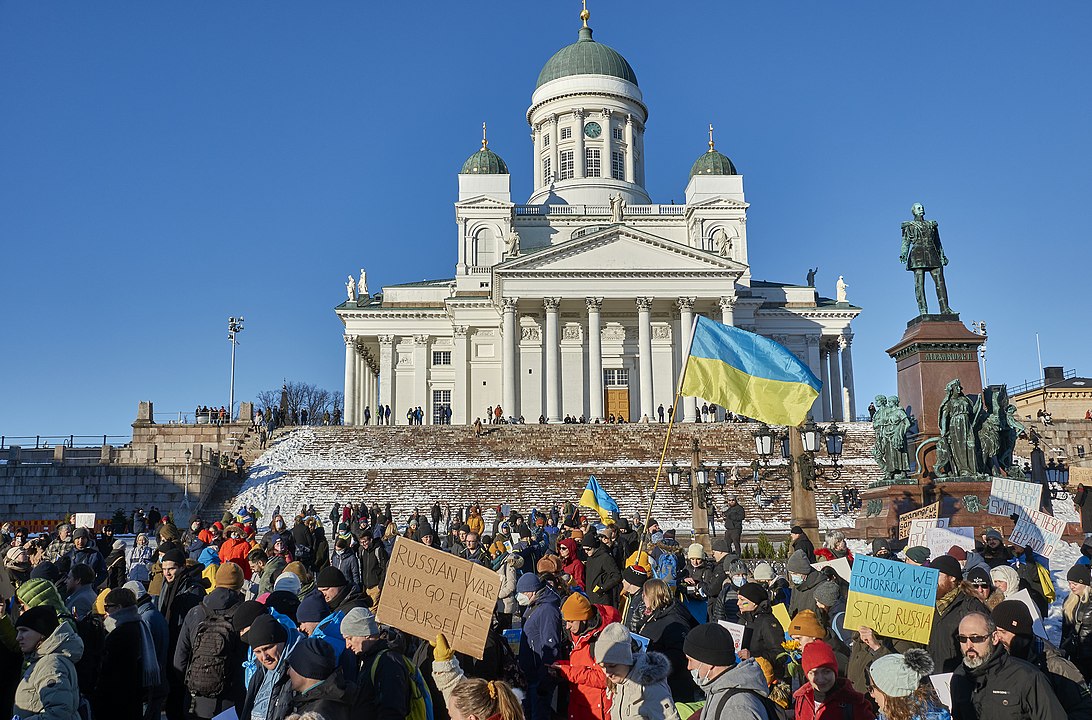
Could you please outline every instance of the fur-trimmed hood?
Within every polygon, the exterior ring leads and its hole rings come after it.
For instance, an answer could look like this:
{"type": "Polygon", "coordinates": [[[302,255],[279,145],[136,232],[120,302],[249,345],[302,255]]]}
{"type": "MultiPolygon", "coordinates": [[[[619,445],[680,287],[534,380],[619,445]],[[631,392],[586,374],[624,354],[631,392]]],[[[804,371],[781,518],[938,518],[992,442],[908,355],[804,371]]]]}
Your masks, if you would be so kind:
{"type": "Polygon", "coordinates": [[[635,656],[634,664],[627,678],[638,684],[645,686],[652,685],[666,680],[671,671],[670,662],[666,655],[658,652],[643,652],[635,656]]]}

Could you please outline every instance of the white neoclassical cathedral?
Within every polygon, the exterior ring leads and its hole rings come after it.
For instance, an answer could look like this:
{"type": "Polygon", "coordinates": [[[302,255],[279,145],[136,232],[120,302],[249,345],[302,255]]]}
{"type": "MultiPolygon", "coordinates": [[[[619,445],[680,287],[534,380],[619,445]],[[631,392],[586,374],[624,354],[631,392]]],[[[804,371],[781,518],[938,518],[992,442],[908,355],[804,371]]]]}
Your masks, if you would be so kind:
{"type": "MultiPolygon", "coordinates": [[[[558,422],[565,416],[656,420],[658,406],[670,407],[686,355],[693,318],[697,313],[773,338],[803,360],[824,383],[812,415],[817,421],[855,417],[851,322],[861,309],[848,303],[840,278],[836,300],[820,297],[813,286],[754,281],[748,261],[747,209],[742,178],[728,157],[715,150],[711,129],[708,149],[692,165],[682,205],[654,203],[645,190],[644,149],[648,112],[632,66],[615,50],[594,40],[585,10],[577,41],[557,51],[542,68],[526,114],[533,138],[534,191],[525,203],[512,202],[509,169],[483,138],[481,149],[466,160],[459,175],[455,277],[383,287],[381,293],[369,294],[363,270],[359,282],[350,277],[347,301],[335,308],[345,327],[345,423],[364,424],[364,410],[390,405],[392,422],[405,423],[408,409],[422,407],[425,423],[469,424],[499,404],[504,416],[558,422]]],[[[694,422],[701,399],[683,398],[683,420],[694,422]]]]}

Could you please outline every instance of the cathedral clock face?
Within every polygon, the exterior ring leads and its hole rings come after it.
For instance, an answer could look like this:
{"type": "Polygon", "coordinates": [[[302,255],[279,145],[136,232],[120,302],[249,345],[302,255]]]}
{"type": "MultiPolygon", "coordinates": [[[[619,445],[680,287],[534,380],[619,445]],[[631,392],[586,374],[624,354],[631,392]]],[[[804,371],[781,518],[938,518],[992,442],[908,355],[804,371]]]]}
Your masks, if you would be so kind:
{"type": "Polygon", "coordinates": [[[596,138],[600,136],[602,132],[602,129],[599,123],[593,121],[587,123],[584,127],[584,132],[587,137],[592,138],[596,138]]]}

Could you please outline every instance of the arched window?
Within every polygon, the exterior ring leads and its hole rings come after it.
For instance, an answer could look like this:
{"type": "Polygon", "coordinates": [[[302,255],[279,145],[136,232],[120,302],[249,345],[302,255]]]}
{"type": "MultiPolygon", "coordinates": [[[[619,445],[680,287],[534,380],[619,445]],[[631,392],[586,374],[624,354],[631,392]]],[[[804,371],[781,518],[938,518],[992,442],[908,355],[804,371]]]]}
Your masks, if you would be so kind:
{"type": "Polygon", "coordinates": [[[474,253],[474,265],[480,267],[488,267],[493,265],[496,261],[496,253],[497,253],[495,232],[490,228],[486,227],[481,229],[475,234],[474,253]]]}

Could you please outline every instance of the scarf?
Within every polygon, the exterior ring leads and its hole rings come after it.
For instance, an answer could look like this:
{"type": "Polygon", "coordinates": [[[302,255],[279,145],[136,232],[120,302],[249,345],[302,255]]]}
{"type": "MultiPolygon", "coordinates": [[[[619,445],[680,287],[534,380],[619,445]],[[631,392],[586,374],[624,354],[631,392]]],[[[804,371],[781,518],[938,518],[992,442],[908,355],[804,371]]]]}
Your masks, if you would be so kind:
{"type": "Polygon", "coordinates": [[[141,620],[137,606],[132,606],[119,609],[105,619],[104,625],[107,632],[111,633],[117,628],[124,624],[136,623],[140,630],[142,675],[142,688],[154,688],[159,686],[161,682],[159,663],[149,627],[141,620]]]}

